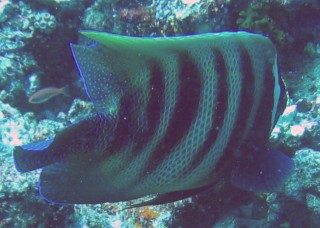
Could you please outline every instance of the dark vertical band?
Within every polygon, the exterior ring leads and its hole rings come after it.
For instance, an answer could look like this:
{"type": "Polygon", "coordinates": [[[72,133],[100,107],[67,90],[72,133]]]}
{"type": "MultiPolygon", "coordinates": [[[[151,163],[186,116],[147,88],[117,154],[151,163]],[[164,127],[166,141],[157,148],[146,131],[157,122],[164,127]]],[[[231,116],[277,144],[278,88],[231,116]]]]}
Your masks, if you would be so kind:
{"type": "Polygon", "coordinates": [[[132,125],[134,125],[134,105],[133,98],[134,100],[134,95],[127,95],[123,97],[122,97],[120,101],[120,105],[119,110],[118,117],[115,129],[112,143],[109,149],[108,150],[108,154],[109,156],[116,153],[120,151],[122,147],[126,145],[127,144],[123,142],[127,142],[130,138],[133,132],[132,133],[133,128],[132,125]]]}
{"type": "MultiPolygon", "coordinates": [[[[215,110],[212,110],[212,125],[210,130],[207,135],[206,139],[194,158],[192,162],[185,170],[182,174],[186,176],[196,168],[202,162],[205,155],[209,152],[211,147],[214,143],[222,126],[224,118],[226,114],[228,103],[228,93],[227,72],[226,63],[221,52],[217,49],[213,49],[212,52],[214,57],[213,60],[212,65],[217,75],[209,75],[209,77],[217,77],[217,85],[214,91],[217,97],[213,106],[215,110]]],[[[215,96],[213,93],[211,96],[215,96]]]]}
{"type": "Polygon", "coordinates": [[[141,152],[142,152],[143,148],[147,143],[153,137],[156,130],[160,123],[160,116],[164,109],[165,101],[165,87],[164,83],[165,77],[164,72],[159,61],[152,60],[147,64],[150,65],[150,71],[149,94],[148,103],[146,109],[146,115],[147,119],[148,127],[147,131],[136,140],[136,144],[131,155],[136,156],[141,152]]]}
{"type": "Polygon", "coordinates": [[[274,97],[275,79],[273,75],[272,68],[271,64],[267,64],[265,65],[264,74],[264,82],[263,86],[262,91],[261,90],[263,102],[260,102],[256,117],[254,120],[252,129],[253,129],[252,133],[249,137],[256,143],[261,144],[265,144],[269,138],[272,119],[272,112],[274,104],[274,97]],[[260,134],[255,134],[255,129],[264,129],[264,131],[260,131],[259,130],[260,134]]]}
{"type": "Polygon", "coordinates": [[[183,52],[178,54],[179,69],[179,73],[178,78],[179,82],[178,91],[177,101],[174,112],[170,120],[168,128],[164,137],[159,141],[157,146],[153,152],[147,165],[142,173],[144,175],[157,168],[172,151],[173,148],[180,142],[183,137],[188,131],[192,124],[197,113],[200,101],[201,89],[201,75],[197,65],[193,61],[187,52],[183,52]]]}
{"type": "Polygon", "coordinates": [[[224,164],[228,163],[233,156],[236,150],[242,142],[241,143],[243,133],[247,127],[248,121],[254,102],[255,77],[253,69],[253,64],[249,54],[246,48],[240,45],[239,62],[240,60],[241,78],[242,83],[239,103],[238,112],[235,117],[236,119],[233,129],[228,141],[228,145],[225,149],[222,156],[216,166],[212,172],[216,172],[220,170],[224,167],[224,164]]]}

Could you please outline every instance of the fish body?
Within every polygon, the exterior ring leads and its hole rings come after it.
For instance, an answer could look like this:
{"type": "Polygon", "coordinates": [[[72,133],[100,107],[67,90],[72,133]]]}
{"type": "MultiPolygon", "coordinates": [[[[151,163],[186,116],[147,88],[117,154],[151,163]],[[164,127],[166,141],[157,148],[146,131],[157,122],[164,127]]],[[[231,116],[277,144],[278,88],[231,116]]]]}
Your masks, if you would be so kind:
{"type": "Polygon", "coordinates": [[[49,100],[54,97],[62,94],[68,96],[69,94],[68,90],[68,86],[65,86],[61,88],[53,87],[49,87],[41,89],[30,96],[28,100],[30,102],[28,103],[36,104],[43,103],[49,100]]]}
{"type": "Polygon", "coordinates": [[[249,191],[272,191],[278,189],[293,171],[293,164],[291,159],[268,146],[268,140],[271,132],[286,104],[286,94],[284,85],[278,72],[276,49],[268,38],[258,35],[243,32],[233,33],[227,32],[223,33],[167,38],[134,38],[98,32],[83,31],[81,33],[95,41],[94,45],[71,45],[72,53],[83,80],[86,91],[98,114],[70,126],[57,134],[55,138],[18,147],[14,153],[16,168],[23,173],[39,168],[43,168],[40,178],[40,194],[49,201],[59,203],[96,203],[126,201],[152,194],[159,194],[155,200],[138,205],[155,204],[177,200],[202,191],[216,185],[222,180],[249,191]]]}

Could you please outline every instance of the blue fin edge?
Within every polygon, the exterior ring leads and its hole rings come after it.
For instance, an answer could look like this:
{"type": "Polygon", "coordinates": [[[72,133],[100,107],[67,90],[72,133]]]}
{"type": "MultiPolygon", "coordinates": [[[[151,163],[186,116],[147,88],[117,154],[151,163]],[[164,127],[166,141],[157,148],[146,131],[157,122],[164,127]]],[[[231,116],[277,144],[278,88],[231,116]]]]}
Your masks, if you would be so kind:
{"type": "Polygon", "coordinates": [[[47,153],[45,153],[45,150],[51,145],[54,140],[54,138],[50,138],[45,140],[37,142],[30,143],[16,148],[13,153],[14,161],[15,166],[18,171],[24,173],[24,172],[28,172],[45,166],[48,164],[47,159],[47,153]]]}

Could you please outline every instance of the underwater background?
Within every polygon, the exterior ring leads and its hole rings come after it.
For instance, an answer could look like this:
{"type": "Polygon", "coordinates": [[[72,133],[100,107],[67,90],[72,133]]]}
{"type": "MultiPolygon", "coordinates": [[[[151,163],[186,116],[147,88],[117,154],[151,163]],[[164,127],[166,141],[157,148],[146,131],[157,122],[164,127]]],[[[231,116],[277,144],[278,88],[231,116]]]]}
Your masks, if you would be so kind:
{"type": "Polygon", "coordinates": [[[320,48],[320,1],[280,0],[247,1],[241,0],[73,0],[0,0],[0,227],[174,227],[320,227],[320,48]],[[92,30],[132,36],[150,37],[179,36],[212,32],[233,31],[247,31],[262,34],[269,37],[277,47],[280,71],[286,85],[289,97],[288,105],[272,133],[270,141],[295,160],[295,171],[280,191],[271,193],[255,194],[242,191],[217,195],[207,193],[174,203],[123,210],[125,203],[108,203],[92,205],[61,206],[49,203],[39,197],[37,184],[40,171],[22,174],[15,170],[12,154],[15,147],[20,145],[54,136],[63,127],[82,119],[94,112],[93,108],[84,90],[69,47],[69,43],[78,43],[78,30],[92,30]],[[31,96],[45,88],[50,88],[50,97],[35,103],[31,96]],[[64,94],[63,88],[69,89],[64,94]]]}

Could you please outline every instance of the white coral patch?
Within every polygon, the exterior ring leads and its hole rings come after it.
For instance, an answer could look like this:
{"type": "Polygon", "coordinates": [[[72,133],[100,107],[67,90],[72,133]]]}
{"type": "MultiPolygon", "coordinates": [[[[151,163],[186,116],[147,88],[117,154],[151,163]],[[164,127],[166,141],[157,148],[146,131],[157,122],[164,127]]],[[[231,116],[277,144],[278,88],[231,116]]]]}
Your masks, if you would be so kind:
{"type": "Polygon", "coordinates": [[[182,3],[189,5],[194,5],[192,4],[198,3],[201,1],[199,0],[182,0],[182,3]]]}
{"type": "Polygon", "coordinates": [[[5,145],[16,146],[22,145],[21,135],[20,134],[18,129],[22,128],[21,127],[19,123],[15,123],[14,121],[8,121],[5,125],[4,127],[5,131],[2,132],[2,141],[5,145]]]}
{"type": "Polygon", "coordinates": [[[299,125],[294,125],[290,127],[290,131],[291,135],[295,137],[299,137],[303,135],[305,131],[305,128],[299,125]]]}

